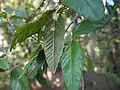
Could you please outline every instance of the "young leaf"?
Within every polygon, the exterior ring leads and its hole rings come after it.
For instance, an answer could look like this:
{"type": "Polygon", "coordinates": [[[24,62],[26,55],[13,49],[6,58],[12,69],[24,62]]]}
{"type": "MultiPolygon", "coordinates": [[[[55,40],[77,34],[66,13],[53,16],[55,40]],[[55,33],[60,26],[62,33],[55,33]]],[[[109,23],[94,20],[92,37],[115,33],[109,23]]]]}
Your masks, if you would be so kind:
{"type": "Polygon", "coordinates": [[[64,21],[61,15],[59,16],[57,21],[53,20],[49,23],[47,24],[44,30],[44,41],[43,45],[45,53],[46,59],[46,63],[47,61],[48,67],[53,71],[51,72],[55,73],[57,67],[60,59],[60,57],[62,53],[64,46],[64,40],[65,26],[64,21]]]}
{"type": "Polygon", "coordinates": [[[1,58],[0,59],[0,72],[3,71],[7,70],[8,68],[9,70],[9,65],[8,60],[1,58]]]}
{"type": "Polygon", "coordinates": [[[79,14],[84,16],[85,18],[93,20],[100,20],[104,15],[104,6],[102,0],[63,0],[63,4],[64,2],[65,4],[66,5],[70,8],[79,13],[79,14]]]}
{"type": "Polygon", "coordinates": [[[74,41],[72,43],[65,48],[61,59],[62,60],[61,63],[62,71],[66,86],[66,89],[69,90],[79,90],[80,88],[80,81],[82,77],[83,65],[84,54],[82,48],[81,48],[79,43],[74,41]]]}
{"type": "Polygon", "coordinates": [[[30,85],[27,79],[24,75],[19,79],[18,78],[20,75],[22,71],[20,68],[15,68],[11,73],[10,78],[10,82],[11,90],[30,90],[30,85]]]}
{"type": "Polygon", "coordinates": [[[13,37],[12,43],[11,46],[11,50],[17,43],[21,43],[22,42],[32,35],[37,33],[37,31],[38,33],[40,29],[41,31],[41,29],[46,23],[47,22],[48,22],[51,17],[52,19],[52,14],[50,14],[54,11],[46,11],[41,17],[39,20],[33,23],[26,24],[17,29],[13,37]]]}

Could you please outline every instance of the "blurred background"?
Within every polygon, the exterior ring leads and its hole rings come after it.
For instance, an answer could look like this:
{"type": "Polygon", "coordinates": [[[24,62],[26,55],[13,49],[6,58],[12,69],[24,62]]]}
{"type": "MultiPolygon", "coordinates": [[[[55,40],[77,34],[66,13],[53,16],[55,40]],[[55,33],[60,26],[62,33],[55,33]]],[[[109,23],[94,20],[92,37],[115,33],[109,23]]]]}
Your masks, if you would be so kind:
{"type": "MultiPolygon", "coordinates": [[[[86,51],[86,58],[84,68],[83,80],[82,81],[84,84],[81,86],[84,87],[84,90],[120,90],[120,5],[119,0],[115,3],[116,6],[111,22],[102,29],[101,30],[97,30],[96,32],[84,35],[79,36],[75,39],[78,39],[82,46],[86,51]]],[[[42,12],[43,12],[46,7],[47,3],[48,5],[49,0],[0,0],[0,58],[1,58],[5,57],[11,64],[12,62],[12,66],[16,66],[18,65],[23,68],[28,62],[28,58],[29,58],[32,52],[37,45],[38,43],[36,39],[36,36],[28,38],[25,42],[23,42],[18,45],[16,45],[14,49],[10,53],[10,48],[13,34],[17,28],[29,22],[33,22],[36,18],[35,14],[36,15],[40,16],[38,15],[42,12]]],[[[64,88],[64,82],[62,78],[61,70],[60,66],[55,74],[53,75],[49,69],[47,69],[47,73],[45,75],[46,79],[50,82],[49,86],[48,84],[44,85],[40,84],[38,81],[34,80],[31,85],[32,89],[35,90],[63,90],[64,88]]],[[[4,72],[0,72],[0,90],[10,90],[9,84],[10,86],[9,75],[10,71],[9,70],[4,72]]],[[[49,5],[46,9],[53,8],[58,4],[59,0],[51,0],[49,5]]],[[[66,17],[66,26],[68,25],[73,17],[74,13],[71,11],[68,12],[71,14],[66,17]]],[[[112,0],[108,0],[110,4],[112,0]]],[[[113,8],[113,6],[110,7],[113,8]]]]}

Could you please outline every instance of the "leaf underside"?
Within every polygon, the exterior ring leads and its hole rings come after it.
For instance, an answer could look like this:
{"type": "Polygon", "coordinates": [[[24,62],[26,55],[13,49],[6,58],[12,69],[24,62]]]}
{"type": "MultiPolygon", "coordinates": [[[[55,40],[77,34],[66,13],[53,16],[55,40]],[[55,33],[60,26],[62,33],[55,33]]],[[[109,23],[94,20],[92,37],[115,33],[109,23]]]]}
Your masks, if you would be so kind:
{"type": "Polygon", "coordinates": [[[52,20],[51,22],[47,24],[44,30],[44,41],[43,45],[45,53],[46,59],[48,66],[54,74],[55,72],[57,67],[60,60],[61,55],[64,47],[64,40],[65,26],[64,21],[61,15],[59,16],[57,22],[56,20],[52,20]]]}

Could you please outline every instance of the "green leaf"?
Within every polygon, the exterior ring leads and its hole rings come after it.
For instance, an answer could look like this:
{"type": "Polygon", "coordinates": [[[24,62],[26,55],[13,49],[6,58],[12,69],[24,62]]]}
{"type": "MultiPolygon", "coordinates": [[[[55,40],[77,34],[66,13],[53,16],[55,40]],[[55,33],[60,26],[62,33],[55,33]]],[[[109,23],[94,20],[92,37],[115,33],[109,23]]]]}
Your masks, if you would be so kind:
{"type": "Polygon", "coordinates": [[[0,12],[0,17],[6,18],[7,16],[8,15],[4,12],[0,12]]]}
{"type": "Polygon", "coordinates": [[[1,18],[0,19],[0,27],[4,26],[8,23],[7,22],[5,19],[1,18]]]}
{"type": "Polygon", "coordinates": [[[34,5],[30,3],[26,2],[25,5],[26,7],[30,8],[35,9],[34,5]]]}
{"type": "Polygon", "coordinates": [[[36,58],[41,50],[42,50],[42,48],[41,43],[40,46],[39,44],[37,48],[35,48],[35,49],[32,53],[29,59],[30,60],[32,60],[36,58]]]}
{"type": "Polygon", "coordinates": [[[64,46],[64,40],[65,26],[64,21],[61,15],[59,16],[57,21],[53,20],[49,23],[47,24],[44,30],[44,40],[43,45],[45,53],[46,59],[46,63],[47,61],[48,67],[53,71],[51,72],[55,73],[57,67],[62,53],[64,46]]]}
{"type": "Polygon", "coordinates": [[[93,32],[104,27],[107,23],[108,25],[108,21],[109,22],[111,18],[109,16],[105,16],[104,18],[98,21],[94,21],[86,20],[82,21],[79,25],[78,23],[78,27],[77,25],[76,27],[73,33],[75,34],[73,35],[78,35],[87,34],[91,32],[93,32]]]}
{"type": "Polygon", "coordinates": [[[18,78],[19,79],[21,79],[31,66],[33,62],[34,61],[30,61],[25,67],[24,70],[23,70],[18,78]]]}
{"type": "Polygon", "coordinates": [[[4,59],[5,58],[0,58],[0,71],[4,71],[9,69],[9,65],[8,60],[4,59]]]}
{"type": "Polygon", "coordinates": [[[19,17],[26,18],[28,17],[27,14],[25,6],[21,5],[23,6],[19,6],[15,11],[15,15],[19,17]]]}
{"type": "Polygon", "coordinates": [[[83,49],[81,48],[79,43],[74,41],[72,43],[67,46],[66,47],[64,50],[61,60],[62,60],[61,63],[62,71],[66,86],[66,89],[69,90],[79,90],[80,88],[80,83],[82,76],[83,66],[83,62],[84,56],[83,49]]]}
{"type": "Polygon", "coordinates": [[[87,63],[87,68],[88,72],[93,72],[94,70],[94,66],[93,61],[89,58],[88,57],[86,61],[87,63]]]}
{"type": "Polygon", "coordinates": [[[11,49],[18,43],[20,43],[24,41],[29,37],[34,34],[38,33],[46,23],[47,22],[49,21],[49,18],[52,18],[52,12],[54,11],[46,11],[41,17],[39,20],[33,23],[26,24],[17,29],[13,37],[12,44],[11,45],[11,49]]]}
{"type": "Polygon", "coordinates": [[[43,68],[43,67],[45,63],[45,56],[44,49],[40,51],[36,59],[37,62],[39,67],[42,68],[43,68]]]}
{"type": "Polygon", "coordinates": [[[13,11],[14,10],[10,7],[8,6],[7,5],[4,9],[7,14],[11,14],[13,11]]]}
{"type": "Polygon", "coordinates": [[[104,8],[103,1],[101,0],[63,0],[63,4],[64,2],[65,4],[66,5],[70,8],[79,13],[79,14],[84,16],[85,18],[93,20],[100,20],[104,15],[104,8]]]}
{"type": "Polygon", "coordinates": [[[24,75],[22,78],[18,79],[18,78],[20,75],[22,71],[22,69],[18,68],[14,68],[16,69],[12,70],[10,77],[10,82],[11,90],[30,90],[30,85],[26,77],[24,75]]]}
{"type": "Polygon", "coordinates": [[[21,26],[26,24],[25,21],[24,21],[21,19],[11,19],[11,22],[16,26],[21,26]]]}
{"type": "Polygon", "coordinates": [[[31,72],[30,70],[30,75],[29,73],[28,78],[33,80],[33,78],[34,80],[38,72],[38,67],[34,67],[34,68],[31,72]]]}

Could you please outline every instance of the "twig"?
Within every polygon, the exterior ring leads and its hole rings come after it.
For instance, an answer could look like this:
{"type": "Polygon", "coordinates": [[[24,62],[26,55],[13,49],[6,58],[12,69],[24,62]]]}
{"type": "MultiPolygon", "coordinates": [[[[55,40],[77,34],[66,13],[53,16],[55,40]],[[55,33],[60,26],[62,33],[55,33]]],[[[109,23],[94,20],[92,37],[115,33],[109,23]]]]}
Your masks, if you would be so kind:
{"type": "Polygon", "coordinates": [[[69,28],[75,21],[79,15],[80,14],[76,14],[74,18],[68,26],[65,31],[66,33],[69,28]]]}
{"type": "Polygon", "coordinates": [[[35,41],[39,42],[40,41],[35,38],[36,37],[31,36],[31,39],[32,37],[35,41]]]}
{"type": "Polygon", "coordinates": [[[42,44],[39,40],[32,36],[30,37],[32,38],[39,43],[42,44]]]}
{"type": "Polygon", "coordinates": [[[12,71],[16,68],[21,66],[25,61],[22,61],[22,62],[12,68],[5,70],[8,71],[9,71],[6,76],[7,78],[9,76],[12,71]]]}

